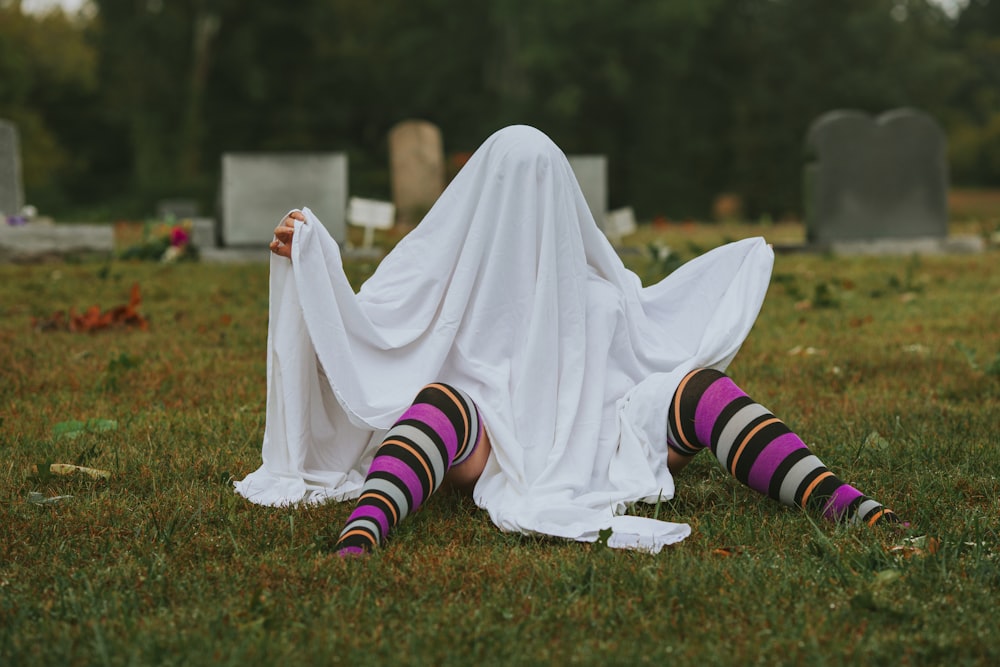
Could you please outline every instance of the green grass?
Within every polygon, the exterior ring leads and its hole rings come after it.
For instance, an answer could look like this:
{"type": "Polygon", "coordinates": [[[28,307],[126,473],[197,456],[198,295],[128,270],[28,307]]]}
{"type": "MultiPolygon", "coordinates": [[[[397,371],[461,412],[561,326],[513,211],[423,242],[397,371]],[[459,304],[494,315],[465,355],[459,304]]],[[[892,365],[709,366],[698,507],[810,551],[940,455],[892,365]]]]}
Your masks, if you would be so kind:
{"type": "MultiPolygon", "coordinates": [[[[340,561],[322,551],[351,510],[347,504],[283,510],[253,506],[233,494],[229,483],[258,467],[264,416],[267,267],[70,263],[0,268],[0,665],[541,664],[995,664],[1000,658],[995,605],[1000,593],[1000,363],[1000,260],[993,250],[979,256],[931,258],[841,258],[779,255],[772,286],[757,326],[730,371],[738,383],[788,421],[841,476],[888,503],[912,523],[911,536],[930,535],[941,541],[937,551],[907,558],[891,550],[904,536],[822,525],[740,487],[704,455],[679,477],[677,498],[659,507],[660,517],[692,524],[693,536],[656,556],[500,533],[468,499],[442,492],[402,526],[386,548],[366,561],[340,561]],[[141,286],[150,331],[37,332],[30,322],[59,310],[124,304],[134,281],[141,286]],[[112,471],[110,481],[43,476],[31,469],[49,462],[76,463],[112,471]],[[62,421],[115,420],[117,429],[57,436],[62,421]],[[28,502],[32,492],[73,496],[48,506],[28,502]]],[[[758,231],[732,225],[643,231],[632,264],[650,280],[667,265],[644,250],[647,243],[665,243],[686,260],[702,249],[758,231]]],[[[795,230],[768,228],[764,234],[778,242],[795,230]]],[[[372,267],[354,267],[357,281],[372,267]]]]}

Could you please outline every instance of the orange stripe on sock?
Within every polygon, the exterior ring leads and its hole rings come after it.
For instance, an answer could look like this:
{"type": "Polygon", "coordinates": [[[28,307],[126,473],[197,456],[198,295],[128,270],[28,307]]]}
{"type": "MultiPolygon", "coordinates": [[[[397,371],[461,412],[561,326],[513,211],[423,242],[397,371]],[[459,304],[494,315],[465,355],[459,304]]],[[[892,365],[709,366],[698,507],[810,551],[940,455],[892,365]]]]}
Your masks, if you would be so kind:
{"type": "Polygon", "coordinates": [[[399,522],[399,518],[393,503],[388,498],[377,492],[370,491],[359,496],[358,503],[359,503],[366,498],[374,498],[383,501],[393,516],[393,524],[397,524],[399,522]]]}
{"type": "Polygon", "coordinates": [[[376,545],[376,541],[372,539],[371,533],[360,529],[352,529],[340,537],[338,541],[342,541],[347,538],[353,535],[358,535],[363,537],[367,539],[373,546],[376,545]]]}
{"type": "Polygon", "coordinates": [[[886,512],[886,508],[882,507],[872,518],[867,521],[868,526],[874,526],[878,519],[882,517],[886,512]]]}
{"type": "Polygon", "coordinates": [[[406,443],[400,440],[392,439],[388,439],[383,442],[381,446],[392,443],[405,449],[414,455],[421,464],[426,473],[429,484],[429,493],[434,491],[436,487],[434,481],[433,474],[427,462],[422,454],[406,443]]]}
{"type": "Polygon", "coordinates": [[[461,447],[456,453],[455,458],[459,458],[466,449],[470,434],[469,414],[467,416],[468,408],[464,403],[459,396],[455,395],[447,386],[437,383],[428,385],[437,388],[444,393],[449,396],[459,409],[463,419],[464,429],[464,437],[462,438],[461,447]]]}
{"type": "Polygon", "coordinates": [[[733,458],[730,472],[735,476],[735,473],[738,461],[749,442],[761,429],[771,424],[780,422],[779,418],[773,417],[757,425],[743,440],[737,450],[733,458]]]}
{"type": "Polygon", "coordinates": [[[833,476],[833,473],[828,470],[819,475],[807,488],[803,495],[800,505],[805,509],[809,497],[819,483],[826,478],[833,476]]]}
{"type": "Polygon", "coordinates": [[[695,450],[702,445],[692,445],[686,437],[681,419],[681,397],[686,386],[690,378],[700,371],[696,370],[686,375],[681,381],[675,393],[676,398],[674,407],[675,413],[675,420],[679,432],[676,434],[682,441],[683,445],[692,450],[695,450]]]}

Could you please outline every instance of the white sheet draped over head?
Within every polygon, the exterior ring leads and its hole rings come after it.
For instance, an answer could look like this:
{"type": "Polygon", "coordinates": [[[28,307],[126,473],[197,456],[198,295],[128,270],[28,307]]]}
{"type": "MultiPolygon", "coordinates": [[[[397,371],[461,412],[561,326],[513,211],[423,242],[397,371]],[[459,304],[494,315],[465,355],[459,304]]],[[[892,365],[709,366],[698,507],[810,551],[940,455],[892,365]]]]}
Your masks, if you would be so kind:
{"type": "Polygon", "coordinates": [[[751,329],[766,292],[774,255],[761,238],[726,245],[690,262],[653,287],[643,288],[637,276],[627,270],[595,223],[565,156],[541,131],[517,125],[496,132],[477,151],[416,229],[402,240],[355,295],[343,272],[339,248],[308,208],[295,230],[291,262],[272,255],[267,363],[267,412],[262,467],[237,484],[237,491],[254,502],[271,505],[356,498],[380,438],[424,385],[437,380],[462,388],[477,403],[494,447],[473,497],[501,529],[591,541],[611,527],[610,545],[654,551],[689,534],[687,525],[623,516],[627,503],[672,498],[675,486],[666,466],[667,407],[682,376],[696,367],[726,367],[751,329]]]}

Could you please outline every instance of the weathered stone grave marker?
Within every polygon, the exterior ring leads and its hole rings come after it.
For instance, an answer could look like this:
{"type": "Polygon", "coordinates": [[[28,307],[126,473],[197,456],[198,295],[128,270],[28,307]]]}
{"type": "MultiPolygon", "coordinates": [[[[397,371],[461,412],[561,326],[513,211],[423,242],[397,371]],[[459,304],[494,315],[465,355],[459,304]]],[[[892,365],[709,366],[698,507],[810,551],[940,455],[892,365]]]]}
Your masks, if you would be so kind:
{"type": "Polygon", "coordinates": [[[823,115],[812,124],[807,134],[807,150],[811,161],[805,168],[805,183],[807,240],[812,244],[900,239],[945,239],[947,235],[947,192],[948,180],[945,135],[929,115],[911,109],[897,109],[874,118],[858,111],[834,111],[823,115]]]}
{"type": "Polygon", "coordinates": [[[348,159],[345,153],[304,153],[300,154],[230,153],[224,155],[222,160],[222,238],[226,246],[258,246],[265,249],[273,235],[273,231],[283,215],[293,208],[310,207],[335,239],[342,244],[346,239],[345,217],[348,187],[348,159]]]}
{"type": "Polygon", "coordinates": [[[412,224],[417,222],[433,205],[445,188],[445,160],[441,133],[438,127],[427,121],[410,120],[398,123],[390,130],[388,139],[389,145],[392,198],[401,222],[412,224]]]}
{"type": "Polygon", "coordinates": [[[102,224],[76,224],[70,225],[44,224],[34,223],[16,227],[0,222],[0,262],[30,263],[53,259],[61,259],[69,256],[84,257],[94,256],[107,257],[112,256],[114,245],[114,234],[112,225],[102,224]]]}
{"type": "Polygon", "coordinates": [[[24,205],[24,198],[21,168],[21,156],[17,128],[13,123],[0,119],[0,222],[4,223],[7,216],[19,215],[24,205]]]}

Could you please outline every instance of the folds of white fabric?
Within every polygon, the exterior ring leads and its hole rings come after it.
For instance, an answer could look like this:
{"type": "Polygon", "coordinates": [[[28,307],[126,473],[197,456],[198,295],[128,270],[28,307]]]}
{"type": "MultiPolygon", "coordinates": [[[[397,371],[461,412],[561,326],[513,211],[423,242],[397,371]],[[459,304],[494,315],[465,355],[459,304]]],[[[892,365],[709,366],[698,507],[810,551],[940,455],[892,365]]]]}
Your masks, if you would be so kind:
{"type": "Polygon", "coordinates": [[[629,502],[671,499],[675,487],[666,466],[666,411],[675,388],[685,373],[696,367],[726,367],[750,331],[766,292],[773,256],[763,239],[748,239],[709,252],[647,289],[625,268],[595,224],[564,155],[542,132],[517,126],[495,133],[476,153],[417,228],[390,253],[356,295],[344,275],[339,248],[308,208],[295,230],[291,260],[271,258],[271,304],[267,350],[267,412],[262,467],[237,484],[237,491],[256,503],[275,505],[356,497],[379,439],[427,382],[442,381],[463,388],[479,406],[494,449],[473,497],[501,529],[591,541],[611,527],[610,546],[655,551],[688,535],[687,525],[623,516],[629,502]]]}

